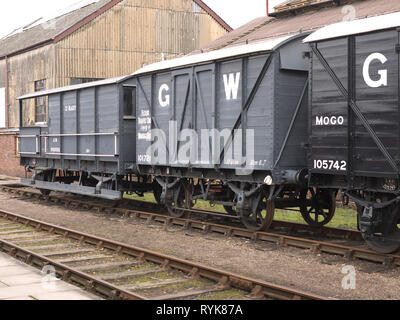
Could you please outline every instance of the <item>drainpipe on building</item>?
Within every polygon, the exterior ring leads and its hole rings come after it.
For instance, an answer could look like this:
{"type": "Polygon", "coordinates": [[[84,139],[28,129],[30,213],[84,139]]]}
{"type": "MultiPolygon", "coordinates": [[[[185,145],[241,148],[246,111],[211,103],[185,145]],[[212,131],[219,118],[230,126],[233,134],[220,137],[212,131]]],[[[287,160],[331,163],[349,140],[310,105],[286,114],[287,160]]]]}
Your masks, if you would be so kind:
{"type": "Polygon", "coordinates": [[[8,62],[8,58],[6,55],[5,60],[6,65],[5,80],[5,119],[6,129],[10,128],[9,127],[9,69],[8,62]]]}

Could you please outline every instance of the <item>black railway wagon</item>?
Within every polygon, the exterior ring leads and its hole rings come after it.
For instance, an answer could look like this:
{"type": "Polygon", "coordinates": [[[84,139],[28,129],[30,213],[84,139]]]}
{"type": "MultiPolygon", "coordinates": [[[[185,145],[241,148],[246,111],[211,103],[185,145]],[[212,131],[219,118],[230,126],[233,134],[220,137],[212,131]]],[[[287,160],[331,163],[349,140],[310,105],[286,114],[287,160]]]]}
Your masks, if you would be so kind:
{"type": "Polygon", "coordinates": [[[22,165],[26,168],[26,172],[32,172],[32,178],[21,180],[24,184],[41,189],[44,194],[52,190],[76,193],[112,199],[118,199],[122,196],[121,191],[142,192],[152,189],[146,178],[137,177],[135,144],[136,136],[135,100],[136,96],[135,88],[128,84],[132,76],[128,76],[33,93],[20,97],[20,122],[19,151],[22,165]],[[48,99],[48,119],[46,123],[23,127],[23,115],[26,110],[25,100],[41,98],[48,99]]]}
{"type": "Polygon", "coordinates": [[[135,73],[137,93],[137,164],[141,174],[154,176],[161,186],[157,198],[168,207],[171,215],[181,216],[199,199],[207,200],[224,206],[228,213],[239,215],[246,226],[256,230],[265,229],[272,221],[275,207],[280,208],[299,207],[309,223],[318,223],[311,215],[321,216],[325,214],[317,210],[327,209],[330,218],[334,210],[334,200],[331,192],[320,204],[312,208],[306,204],[307,190],[305,184],[307,172],[308,113],[308,46],[302,43],[305,34],[271,39],[260,43],[239,46],[163,62],[146,67],[135,73]]]}
{"type": "Polygon", "coordinates": [[[349,197],[358,204],[359,226],[367,242],[373,249],[383,252],[391,252],[400,248],[399,215],[400,114],[399,85],[399,57],[400,49],[399,40],[400,12],[381,16],[331,25],[315,32],[304,41],[311,45],[312,57],[310,96],[310,133],[311,145],[309,162],[310,172],[310,185],[322,188],[344,189],[349,197]]]}

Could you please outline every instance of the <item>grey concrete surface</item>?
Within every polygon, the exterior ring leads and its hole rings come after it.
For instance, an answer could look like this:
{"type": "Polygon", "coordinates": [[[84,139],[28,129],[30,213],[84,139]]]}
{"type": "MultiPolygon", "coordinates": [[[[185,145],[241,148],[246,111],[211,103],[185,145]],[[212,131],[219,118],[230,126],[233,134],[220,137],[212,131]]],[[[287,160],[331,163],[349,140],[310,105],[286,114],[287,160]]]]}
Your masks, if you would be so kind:
{"type": "Polygon", "coordinates": [[[46,276],[36,269],[10,257],[4,253],[0,253],[0,300],[101,300],[100,298],[89,293],[79,288],[59,280],[51,277],[50,275],[46,276]]]}

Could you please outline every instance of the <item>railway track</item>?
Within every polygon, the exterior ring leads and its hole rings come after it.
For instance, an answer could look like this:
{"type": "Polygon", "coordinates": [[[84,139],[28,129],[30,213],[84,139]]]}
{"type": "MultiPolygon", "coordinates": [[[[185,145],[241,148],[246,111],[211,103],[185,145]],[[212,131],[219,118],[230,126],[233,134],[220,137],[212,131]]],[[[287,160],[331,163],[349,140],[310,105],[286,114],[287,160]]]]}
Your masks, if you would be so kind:
{"type": "Polygon", "coordinates": [[[224,299],[246,300],[254,299],[307,300],[325,300],[325,298],[296,290],[249,278],[151,251],[57,226],[32,219],[16,214],[0,210],[0,251],[5,252],[18,259],[38,268],[46,266],[52,266],[58,278],[79,286],[106,299],[119,300],[172,300],[205,299],[217,300],[224,299]]]}
{"type": "MultiPolygon", "coordinates": [[[[119,213],[123,215],[134,211],[141,214],[137,218],[148,220],[150,215],[158,214],[165,217],[165,211],[158,204],[144,201],[125,199],[111,204],[107,204],[108,200],[104,200],[105,202],[96,201],[87,197],[80,199],[80,196],[70,197],[46,196],[41,194],[34,189],[31,191],[24,188],[20,188],[8,186],[0,186],[0,190],[11,194],[28,197],[73,207],[82,207],[88,209],[96,208],[107,213],[119,213]],[[140,211],[128,207],[142,208],[140,211]]],[[[332,237],[350,240],[362,241],[362,237],[360,232],[353,230],[338,228],[322,227],[316,227],[305,224],[284,221],[274,220],[269,230],[284,230],[289,233],[301,233],[307,232],[313,235],[324,237],[332,237]]],[[[241,228],[241,223],[239,217],[229,215],[213,211],[196,209],[185,209],[193,221],[196,216],[196,220],[204,221],[204,217],[209,217],[212,221],[225,223],[230,220],[230,226],[241,228]]],[[[184,219],[176,218],[172,218],[171,225],[177,221],[179,226],[184,219]]]]}
{"type": "MultiPolygon", "coordinates": [[[[309,250],[317,254],[323,253],[343,256],[346,260],[359,259],[382,264],[388,266],[400,266],[400,255],[394,254],[381,254],[365,248],[363,243],[360,247],[357,241],[361,240],[361,235],[358,231],[324,227],[322,228],[316,228],[311,226],[300,224],[281,221],[274,221],[273,226],[274,232],[256,232],[246,229],[230,225],[216,223],[187,218],[176,218],[161,214],[158,205],[155,213],[155,205],[148,202],[140,202],[141,210],[134,209],[120,208],[113,205],[107,205],[101,202],[64,197],[50,196],[44,196],[39,193],[13,187],[4,186],[0,186],[0,190],[16,195],[25,196],[40,199],[49,202],[75,208],[79,207],[90,210],[96,208],[100,211],[117,214],[125,218],[129,218],[150,223],[159,223],[163,224],[167,227],[174,226],[205,233],[216,233],[231,237],[239,237],[273,244],[284,247],[294,247],[309,250]],[[301,237],[288,235],[301,232],[312,233],[312,234],[325,237],[324,241],[301,237]],[[356,242],[357,246],[327,241],[329,239],[339,239],[346,241],[356,242]]],[[[232,217],[210,211],[198,210],[190,210],[194,213],[205,213],[211,216],[214,216],[232,219],[232,217]]]]}

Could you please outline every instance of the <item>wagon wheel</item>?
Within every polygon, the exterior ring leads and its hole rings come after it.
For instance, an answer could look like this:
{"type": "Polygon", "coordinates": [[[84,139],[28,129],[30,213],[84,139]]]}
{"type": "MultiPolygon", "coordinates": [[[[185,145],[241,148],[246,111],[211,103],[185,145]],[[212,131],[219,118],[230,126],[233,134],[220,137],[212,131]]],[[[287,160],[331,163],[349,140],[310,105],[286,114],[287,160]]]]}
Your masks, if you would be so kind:
{"type": "Polygon", "coordinates": [[[331,191],[314,188],[310,188],[310,189],[302,192],[301,196],[301,200],[300,211],[304,219],[309,225],[314,226],[320,227],[326,225],[331,221],[334,216],[336,208],[336,201],[335,192],[331,191]],[[309,193],[312,198],[307,201],[307,196],[309,193]]]}
{"type": "Polygon", "coordinates": [[[252,212],[252,210],[241,210],[240,213],[242,223],[246,226],[247,229],[254,231],[262,231],[268,229],[271,225],[273,221],[275,210],[275,205],[274,201],[267,201],[268,196],[266,194],[261,200],[257,209],[256,212],[252,212]]]}
{"type": "Polygon", "coordinates": [[[154,197],[157,203],[157,204],[161,206],[161,200],[162,188],[158,182],[156,181],[154,181],[153,184],[153,191],[154,197]]]}
{"type": "Polygon", "coordinates": [[[39,190],[41,194],[45,196],[49,196],[51,194],[51,190],[39,189],[41,190],[39,190]]]}
{"type": "Polygon", "coordinates": [[[174,190],[174,197],[173,201],[172,201],[167,204],[167,208],[169,215],[176,218],[180,218],[184,217],[187,212],[187,211],[183,209],[190,209],[192,208],[194,204],[191,200],[191,196],[190,187],[187,183],[188,182],[182,182],[177,189],[178,190],[174,190]]]}
{"type": "Polygon", "coordinates": [[[362,232],[362,236],[367,244],[371,249],[380,253],[388,254],[397,252],[400,248],[400,230],[397,224],[392,226],[392,231],[385,236],[380,235],[375,233],[373,237],[371,237],[362,232]]]}
{"type": "Polygon", "coordinates": [[[227,214],[231,216],[237,216],[236,206],[224,206],[226,205],[223,206],[227,214]]]}
{"type": "MultiPolygon", "coordinates": [[[[364,207],[357,205],[357,216],[358,224],[360,228],[361,234],[363,238],[369,247],[373,250],[380,253],[388,254],[397,252],[400,248],[400,230],[399,225],[400,221],[398,219],[397,223],[394,223],[389,233],[385,235],[379,234],[380,233],[373,234],[373,237],[365,232],[364,233],[360,224],[360,217],[363,213],[364,207]]],[[[398,206],[393,210],[399,210],[398,206]]]]}
{"type": "MultiPolygon", "coordinates": [[[[53,179],[53,175],[50,173],[45,172],[45,173],[40,174],[37,178],[38,181],[41,181],[54,182],[53,179]]],[[[45,196],[49,196],[50,195],[52,191],[50,190],[43,189],[39,189],[40,193],[45,196]]]]}
{"type": "Polygon", "coordinates": [[[87,176],[82,179],[82,186],[92,187],[96,187],[96,186],[98,182],[98,181],[91,177],[90,177],[87,176]]]}

